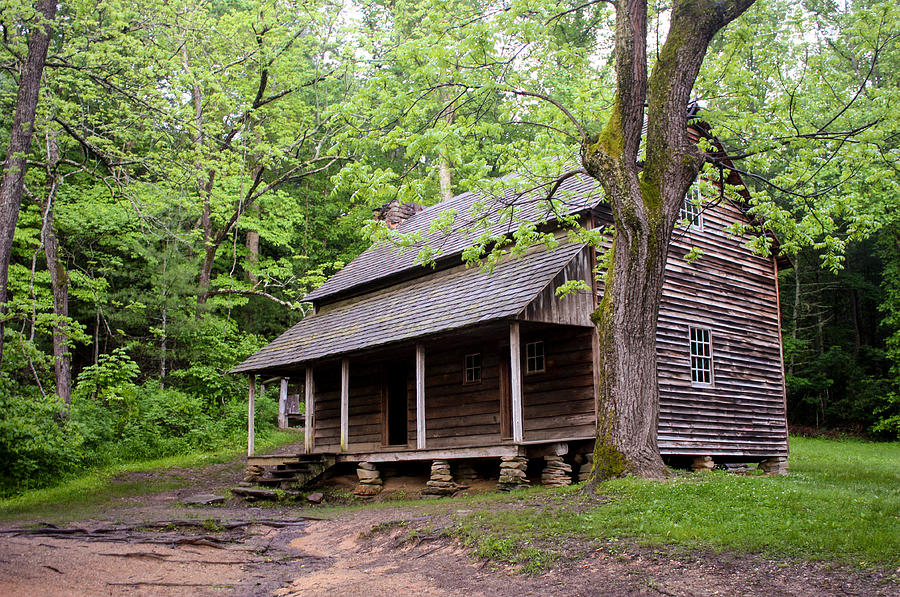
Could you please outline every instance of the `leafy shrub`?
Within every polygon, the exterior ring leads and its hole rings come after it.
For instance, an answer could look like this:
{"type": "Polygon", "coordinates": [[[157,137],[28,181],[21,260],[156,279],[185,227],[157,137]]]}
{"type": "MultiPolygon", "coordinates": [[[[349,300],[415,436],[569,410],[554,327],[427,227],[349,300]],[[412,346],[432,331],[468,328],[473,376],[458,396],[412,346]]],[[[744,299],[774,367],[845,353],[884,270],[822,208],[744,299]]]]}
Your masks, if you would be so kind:
{"type": "MultiPolygon", "coordinates": [[[[42,398],[36,387],[18,384],[9,376],[0,376],[0,406],[4,413],[0,427],[0,494],[7,495],[26,489],[51,485],[65,477],[84,469],[188,453],[240,447],[246,440],[247,417],[246,382],[238,378],[229,378],[213,391],[219,392],[228,387],[237,388],[213,401],[208,393],[187,391],[172,387],[163,388],[156,379],[138,384],[139,372],[137,365],[124,349],[101,356],[97,365],[85,368],[77,378],[68,418],[60,418],[61,403],[55,398],[42,398]]],[[[258,397],[256,403],[256,435],[261,438],[274,430],[277,417],[277,400],[271,391],[258,397]]]]}
{"type": "Polygon", "coordinates": [[[33,388],[28,391],[16,385],[7,376],[0,376],[0,409],[3,413],[0,423],[0,494],[7,495],[24,489],[48,485],[81,468],[84,462],[83,438],[78,425],[57,416],[63,406],[56,396],[43,397],[33,388]]]}

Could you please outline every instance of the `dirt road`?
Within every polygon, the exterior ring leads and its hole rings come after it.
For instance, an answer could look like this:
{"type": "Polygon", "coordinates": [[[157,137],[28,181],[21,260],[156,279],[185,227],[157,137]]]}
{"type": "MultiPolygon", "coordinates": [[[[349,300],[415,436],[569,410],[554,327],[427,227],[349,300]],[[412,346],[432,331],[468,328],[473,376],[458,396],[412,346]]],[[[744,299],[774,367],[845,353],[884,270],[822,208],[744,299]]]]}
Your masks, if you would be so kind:
{"type": "Polygon", "coordinates": [[[83,516],[60,516],[57,527],[40,527],[39,520],[23,520],[0,529],[0,597],[129,595],[134,596],[177,596],[186,595],[307,597],[312,596],[511,596],[706,596],[859,595],[883,597],[900,595],[899,570],[893,574],[855,569],[830,564],[768,560],[763,557],[642,547],[632,544],[611,545],[569,539],[563,551],[576,555],[543,575],[529,576],[507,565],[476,559],[469,549],[437,532],[481,508],[513,507],[497,501],[468,503],[435,501],[410,505],[328,510],[288,505],[253,507],[233,499],[221,507],[187,507],[181,504],[190,493],[224,490],[240,470],[221,468],[192,474],[190,488],[124,498],[83,516]],[[27,530],[10,533],[10,527],[27,530]]]}
{"type": "MultiPolygon", "coordinates": [[[[824,565],[766,561],[760,558],[709,554],[682,555],[634,547],[613,552],[580,544],[585,555],[538,577],[526,576],[507,566],[474,559],[468,550],[444,537],[426,536],[424,540],[410,540],[410,531],[435,525],[436,519],[416,509],[382,508],[347,512],[326,520],[301,521],[289,516],[285,527],[276,520],[224,529],[211,522],[194,527],[134,528],[130,525],[69,525],[67,529],[83,529],[63,536],[51,528],[36,535],[5,533],[0,541],[0,594],[9,597],[123,595],[276,595],[281,597],[320,596],[493,596],[670,595],[687,596],[738,595],[846,595],[897,596],[899,587],[881,577],[824,565]]],[[[282,514],[266,510],[255,514],[282,514]]]]}

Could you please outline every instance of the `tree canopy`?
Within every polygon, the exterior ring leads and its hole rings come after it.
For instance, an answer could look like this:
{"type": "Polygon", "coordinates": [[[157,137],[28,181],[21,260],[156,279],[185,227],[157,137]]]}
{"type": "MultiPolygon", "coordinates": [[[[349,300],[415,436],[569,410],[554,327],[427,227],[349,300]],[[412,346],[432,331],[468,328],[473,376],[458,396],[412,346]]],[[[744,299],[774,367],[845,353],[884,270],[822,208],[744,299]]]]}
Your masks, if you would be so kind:
{"type": "MultiPolygon", "coordinates": [[[[394,199],[428,205],[462,191],[493,193],[506,186],[541,190],[551,205],[557,180],[584,171],[599,180],[617,218],[604,303],[596,315],[606,345],[605,370],[641,370],[639,387],[606,386],[600,399],[628,394],[652,407],[638,429],[622,427],[621,406],[609,403],[607,473],[662,471],[650,440],[655,374],[652,340],[660,261],[678,216],[677,205],[701,169],[717,181],[722,168],[737,169],[749,187],[755,225],[735,223],[735,232],[756,232],[755,249],[782,252],[794,267],[781,275],[790,418],[804,425],[854,426],[871,433],[900,433],[900,230],[898,84],[900,12],[890,0],[829,1],[733,0],[714,9],[706,0],[588,2],[436,0],[393,2],[149,1],[61,2],[49,28],[37,2],[4,3],[0,95],[4,113],[15,114],[35,39],[49,36],[29,147],[15,145],[20,126],[6,120],[0,130],[4,158],[22,160],[23,186],[14,228],[5,305],[0,395],[6,408],[0,446],[11,465],[0,473],[5,491],[42,482],[39,463],[53,461],[59,471],[95,464],[107,448],[130,438],[120,457],[129,459],[151,444],[159,451],[198,448],[227,426],[238,435],[244,380],[222,374],[308,312],[302,297],[386,231],[370,222],[372,210],[394,199]],[[687,105],[693,101],[730,160],[686,141],[687,105]],[[639,253],[644,280],[628,278],[639,253]],[[626,336],[651,338],[642,347],[621,343],[626,336]],[[97,424],[99,411],[112,413],[106,426],[97,424]],[[641,437],[631,450],[619,437],[641,437]]],[[[486,219],[508,219],[516,233],[505,239],[485,234],[465,257],[485,264],[546,239],[537,226],[510,212],[484,214],[486,219]]],[[[436,257],[436,246],[420,255],[423,262],[436,257]]]]}

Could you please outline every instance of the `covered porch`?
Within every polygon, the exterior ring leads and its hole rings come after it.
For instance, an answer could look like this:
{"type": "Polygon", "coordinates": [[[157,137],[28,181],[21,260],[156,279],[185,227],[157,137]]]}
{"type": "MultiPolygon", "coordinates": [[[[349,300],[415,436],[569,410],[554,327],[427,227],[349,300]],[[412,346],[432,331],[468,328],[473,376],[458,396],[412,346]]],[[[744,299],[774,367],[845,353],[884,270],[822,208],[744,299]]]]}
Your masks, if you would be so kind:
{"type": "MultiPolygon", "coordinates": [[[[291,387],[301,394],[306,413],[303,445],[287,446],[281,454],[255,455],[252,433],[248,433],[248,462],[263,464],[303,454],[331,455],[339,462],[395,462],[417,460],[526,456],[543,446],[593,439],[595,426],[596,348],[593,328],[516,320],[508,320],[418,339],[414,342],[347,355],[337,359],[324,359],[280,372],[279,420],[285,411],[291,387]]],[[[256,377],[250,375],[249,430],[253,429],[256,377]]]]}

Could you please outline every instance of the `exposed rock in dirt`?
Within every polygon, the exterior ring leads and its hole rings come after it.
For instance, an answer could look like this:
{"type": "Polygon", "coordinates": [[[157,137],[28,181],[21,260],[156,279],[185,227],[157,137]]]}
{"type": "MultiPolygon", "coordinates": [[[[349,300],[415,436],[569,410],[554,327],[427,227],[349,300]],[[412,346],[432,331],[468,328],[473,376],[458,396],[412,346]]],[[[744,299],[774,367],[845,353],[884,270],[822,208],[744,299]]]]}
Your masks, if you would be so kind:
{"type": "Polygon", "coordinates": [[[195,494],[197,495],[190,496],[182,500],[182,503],[186,505],[206,505],[221,504],[225,502],[225,497],[213,494],[195,494]]]}
{"type": "Polygon", "coordinates": [[[278,493],[272,490],[252,487],[235,487],[231,489],[232,494],[251,500],[260,500],[277,501],[279,497],[278,493]]]}

